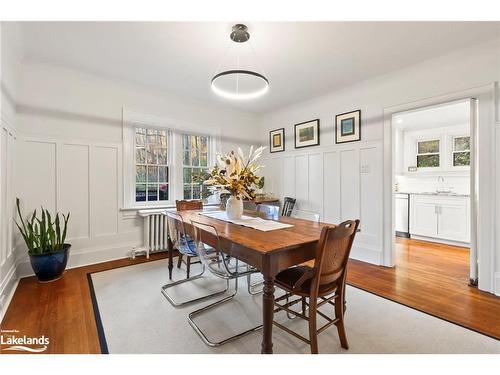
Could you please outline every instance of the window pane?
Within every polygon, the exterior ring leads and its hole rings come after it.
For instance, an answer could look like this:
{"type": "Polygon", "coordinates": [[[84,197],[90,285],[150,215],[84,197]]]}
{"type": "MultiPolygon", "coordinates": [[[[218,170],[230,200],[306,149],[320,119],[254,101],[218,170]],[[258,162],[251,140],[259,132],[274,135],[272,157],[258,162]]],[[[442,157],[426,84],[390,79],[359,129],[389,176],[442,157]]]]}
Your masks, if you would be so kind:
{"type": "Polygon", "coordinates": [[[148,176],[147,178],[148,182],[158,182],[158,167],[154,166],[148,166],[147,172],[148,176]]]}
{"type": "Polygon", "coordinates": [[[157,201],[158,199],[158,184],[148,184],[147,187],[147,200],[150,201],[157,201]]]}
{"type": "Polygon", "coordinates": [[[438,153],[439,151],[439,140],[429,140],[431,141],[426,141],[418,142],[418,154],[433,153],[438,153]]]}
{"type": "Polygon", "coordinates": [[[201,158],[201,166],[208,166],[208,154],[203,152],[202,151],[201,158]]]}
{"type": "Polygon", "coordinates": [[[144,166],[136,166],[136,182],[146,182],[146,167],[144,166]]]}
{"type": "Polygon", "coordinates": [[[200,185],[193,185],[193,199],[200,199],[200,185]]]}
{"type": "Polygon", "coordinates": [[[138,202],[147,200],[146,199],[146,185],[144,184],[136,184],[136,201],[138,202]]]}
{"type": "Polygon", "coordinates": [[[183,162],[184,165],[190,165],[190,152],[188,151],[184,151],[183,162]]]}
{"type": "Polygon", "coordinates": [[[470,137],[458,137],[454,139],[454,150],[457,151],[466,151],[470,150],[470,137]]]}
{"type": "Polygon", "coordinates": [[[453,154],[453,166],[469,166],[470,164],[470,152],[457,152],[453,154]]]}
{"type": "Polygon", "coordinates": [[[190,139],[189,135],[184,134],[183,137],[183,147],[186,152],[186,150],[189,151],[190,149],[190,139]]]}
{"type": "Polygon", "coordinates": [[[160,184],[159,187],[159,200],[168,200],[168,184],[160,184]]]}
{"type": "Polygon", "coordinates": [[[200,156],[199,141],[199,137],[195,136],[191,136],[191,150],[192,166],[196,166],[200,165],[200,156]]]}
{"type": "Polygon", "coordinates": [[[136,163],[138,163],[142,164],[146,163],[146,152],[145,148],[137,148],[136,151],[136,163]]]}
{"type": "Polygon", "coordinates": [[[168,182],[168,167],[159,167],[159,182],[168,182]]]}
{"type": "Polygon", "coordinates": [[[147,142],[151,144],[156,144],[157,142],[157,135],[158,131],[155,129],[147,129],[147,142]]]}
{"type": "Polygon", "coordinates": [[[200,149],[202,153],[208,153],[208,137],[201,137],[201,142],[200,149]]]}
{"type": "Polygon", "coordinates": [[[189,184],[184,184],[184,199],[192,199],[191,190],[191,185],[189,184]]]}
{"type": "Polygon", "coordinates": [[[157,150],[154,145],[148,145],[147,148],[147,163],[150,164],[157,164],[157,150]]]}
{"type": "Polygon", "coordinates": [[[158,150],[158,164],[167,164],[167,149],[163,148],[159,149],[158,150]]]}
{"type": "Polygon", "coordinates": [[[144,146],[145,144],[146,137],[145,134],[146,133],[145,129],[141,128],[136,128],[136,134],[135,138],[136,142],[136,145],[140,146],[144,146]]]}
{"type": "Polygon", "coordinates": [[[439,167],[439,154],[435,154],[433,155],[417,155],[417,167],[421,168],[424,167],[439,167]]]}
{"type": "Polygon", "coordinates": [[[191,168],[184,168],[183,175],[183,182],[186,183],[191,183],[192,179],[191,168]]]}

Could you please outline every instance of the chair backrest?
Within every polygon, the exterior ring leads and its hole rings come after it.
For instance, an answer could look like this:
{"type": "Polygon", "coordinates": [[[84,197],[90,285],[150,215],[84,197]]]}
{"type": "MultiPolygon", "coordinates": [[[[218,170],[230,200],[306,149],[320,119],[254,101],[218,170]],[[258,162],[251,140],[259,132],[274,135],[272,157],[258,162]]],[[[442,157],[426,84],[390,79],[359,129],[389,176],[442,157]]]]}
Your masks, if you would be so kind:
{"type": "Polygon", "coordinates": [[[259,204],[258,206],[257,204],[256,210],[257,212],[262,213],[269,217],[277,218],[279,213],[279,207],[277,206],[261,204],[259,204]]]}
{"type": "Polygon", "coordinates": [[[283,203],[283,205],[281,215],[284,216],[290,216],[293,210],[296,200],[295,198],[287,197],[285,197],[283,203]]]}
{"type": "Polygon", "coordinates": [[[221,249],[220,242],[220,238],[217,230],[214,226],[196,221],[190,221],[193,228],[195,245],[196,245],[196,251],[202,263],[207,266],[208,270],[213,273],[223,276],[231,276],[235,273],[230,268],[227,258],[221,249]],[[211,267],[216,259],[219,263],[220,267],[211,267]],[[209,246],[215,251],[207,252],[207,246],[209,246]]]}
{"type": "Polygon", "coordinates": [[[296,210],[292,213],[291,217],[312,221],[317,222],[321,221],[320,220],[320,214],[315,212],[310,211],[296,210]]]}
{"type": "Polygon", "coordinates": [[[167,220],[168,234],[174,248],[178,250],[182,253],[191,253],[195,251],[194,245],[187,235],[185,229],[185,225],[183,219],[181,215],[175,212],[171,211],[167,211],[167,220]]]}
{"type": "Polygon", "coordinates": [[[199,210],[203,209],[203,202],[200,200],[176,200],[176,207],[177,211],[192,210],[199,210]]]}
{"type": "Polygon", "coordinates": [[[346,268],[350,252],[360,220],[348,220],[334,227],[326,226],[322,230],[316,253],[315,266],[314,266],[319,277],[316,280],[318,286],[336,283],[339,281],[343,282],[346,268]]]}

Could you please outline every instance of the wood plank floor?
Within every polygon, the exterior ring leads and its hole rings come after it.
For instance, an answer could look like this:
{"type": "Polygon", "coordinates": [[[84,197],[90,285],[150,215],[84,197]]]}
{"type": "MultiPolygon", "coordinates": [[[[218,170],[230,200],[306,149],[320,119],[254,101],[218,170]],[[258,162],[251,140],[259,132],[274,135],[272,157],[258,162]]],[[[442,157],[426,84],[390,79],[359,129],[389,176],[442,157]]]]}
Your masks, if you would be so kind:
{"type": "MultiPolygon", "coordinates": [[[[380,267],[354,260],[350,260],[348,279],[350,284],[387,298],[500,339],[500,298],[468,286],[468,253],[466,249],[442,245],[431,244],[419,241],[398,239],[397,250],[397,267],[393,268],[380,267]]],[[[99,343],[87,278],[88,273],[145,262],[144,258],[133,260],[125,259],[72,269],[67,271],[62,279],[52,283],[39,284],[34,277],[22,279],[17,289],[4,319],[1,324],[2,329],[18,329],[19,333],[31,336],[45,335],[50,338],[49,353],[100,353],[99,343]]],[[[152,255],[152,260],[163,258],[163,254],[152,255]]]]}

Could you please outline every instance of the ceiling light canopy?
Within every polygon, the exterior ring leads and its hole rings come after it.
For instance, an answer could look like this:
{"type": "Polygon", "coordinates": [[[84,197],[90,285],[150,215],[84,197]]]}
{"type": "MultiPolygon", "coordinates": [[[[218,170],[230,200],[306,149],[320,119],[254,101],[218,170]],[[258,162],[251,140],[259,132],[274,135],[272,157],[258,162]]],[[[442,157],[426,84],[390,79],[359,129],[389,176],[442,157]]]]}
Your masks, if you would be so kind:
{"type": "MultiPolygon", "coordinates": [[[[218,68],[211,81],[211,85],[213,92],[222,97],[235,100],[247,100],[256,98],[265,94],[269,88],[269,82],[261,68],[262,74],[250,68],[242,68],[240,62],[240,55],[237,54],[236,64],[234,68],[217,72],[218,68]]],[[[250,37],[247,26],[242,24],[237,24],[233,26],[230,36],[231,40],[236,43],[243,43],[247,42],[251,49],[251,52],[255,55],[253,48],[249,41],[250,37]]]]}

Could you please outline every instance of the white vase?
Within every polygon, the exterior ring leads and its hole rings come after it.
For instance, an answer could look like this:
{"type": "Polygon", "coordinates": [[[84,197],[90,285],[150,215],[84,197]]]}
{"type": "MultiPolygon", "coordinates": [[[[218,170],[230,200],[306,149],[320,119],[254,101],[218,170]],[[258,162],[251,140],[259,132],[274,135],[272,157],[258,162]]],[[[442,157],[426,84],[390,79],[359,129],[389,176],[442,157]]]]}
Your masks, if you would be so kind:
{"type": "Polygon", "coordinates": [[[243,200],[234,196],[232,196],[227,200],[226,207],[226,214],[228,219],[233,220],[237,220],[241,219],[243,212],[243,200]]]}

